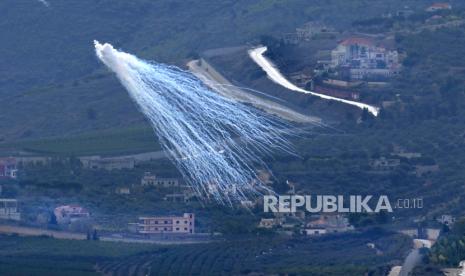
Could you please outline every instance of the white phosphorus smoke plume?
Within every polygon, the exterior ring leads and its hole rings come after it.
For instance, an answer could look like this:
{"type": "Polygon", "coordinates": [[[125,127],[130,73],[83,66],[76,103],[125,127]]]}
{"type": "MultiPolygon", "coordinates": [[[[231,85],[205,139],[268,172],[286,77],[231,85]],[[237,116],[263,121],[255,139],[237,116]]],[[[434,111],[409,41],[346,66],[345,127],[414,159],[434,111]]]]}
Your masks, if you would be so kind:
{"type": "Polygon", "coordinates": [[[167,151],[170,158],[183,176],[185,180],[199,195],[208,196],[223,204],[231,204],[235,201],[246,199],[269,191],[267,187],[256,178],[255,167],[267,168],[261,158],[275,150],[281,150],[291,153],[291,147],[285,135],[289,128],[286,123],[275,117],[271,117],[260,111],[219,95],[208,88],[198,79],[190,73],[173,66],[141,60],[135,56],[115,49],[109,44],[101,44],[95,40],[96,55],[105,65],[115,73],[141,111],[150,121],[162,147],[167,151]]]}

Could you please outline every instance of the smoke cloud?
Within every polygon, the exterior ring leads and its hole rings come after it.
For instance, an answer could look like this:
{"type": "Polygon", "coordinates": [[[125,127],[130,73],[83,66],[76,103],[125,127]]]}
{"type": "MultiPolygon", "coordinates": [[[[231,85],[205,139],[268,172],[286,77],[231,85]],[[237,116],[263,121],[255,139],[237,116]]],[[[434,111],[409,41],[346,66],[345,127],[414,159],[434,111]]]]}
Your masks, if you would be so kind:
{"type": "Polygon", "coordinates": [[[292,147],[285,137],[290,128],[286,123],[275,117],[271,117],[260,111],[219,95],[208,88],[198,79],[190,73],[174,66],[141,60],[135,56],[115,49],[111,44],[95,42],[96,55],[118,78],[140,110],[149,120],[160,142],[189,185],[200,195],[213,199],[225,205],[270,191],[268,187],[257,179],[255,168],[267,168],[262,158],[276,150],[292,153],[292,147]]]}

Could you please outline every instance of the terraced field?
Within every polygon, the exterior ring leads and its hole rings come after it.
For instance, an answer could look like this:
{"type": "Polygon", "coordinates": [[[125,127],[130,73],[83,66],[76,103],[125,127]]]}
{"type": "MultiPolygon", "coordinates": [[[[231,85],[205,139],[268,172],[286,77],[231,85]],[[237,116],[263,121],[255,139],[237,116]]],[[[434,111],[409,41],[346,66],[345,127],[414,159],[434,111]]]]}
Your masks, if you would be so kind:
{"type": "Polygon", "coordinates": [[[176,246],[159,249],[153,252],[134,255],[130,257],[101,262],[97,266],[99,271],[107,275],[242,275],[256,272],[260,273],[275,272],[320,275],[343,275],[348,272],[352,275],[360,275],[388,262],[406,250],[409,244],[403,237],[392,235],[384,238],[376,237],[362,237],[358,235],[345,235],[343,236],[311,240],[307,239],[259,238],[254,238],[194,245],[176,246]],[[375,250],[368,248],[365,243],[374,241],[383,254],[376,254],[375,250]]]}

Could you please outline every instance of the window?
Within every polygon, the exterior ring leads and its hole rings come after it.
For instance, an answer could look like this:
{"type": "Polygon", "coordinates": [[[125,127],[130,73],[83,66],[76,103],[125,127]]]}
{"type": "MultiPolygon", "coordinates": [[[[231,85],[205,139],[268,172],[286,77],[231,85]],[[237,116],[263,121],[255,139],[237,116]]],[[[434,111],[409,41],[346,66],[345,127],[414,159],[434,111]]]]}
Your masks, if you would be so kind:
{"type": "Polygon", "coordinates": [[[176,230],[179,231],[179,228],[177,226],[176,230]]]}
{"type": "Polygon", "coordinates": [[[187,231],[187,228],[185,228],[183,229],[187,231]]]}
{"type": "Polygon", "coordinates": [[[177,219],[176,224],[179,224],[180,221],[178,220],[177,219]]]}
{"type": "Polygon", "coordinates": [[[168,224],[168,221],[165,220],[164,223],[167,224],[168,224]]]}

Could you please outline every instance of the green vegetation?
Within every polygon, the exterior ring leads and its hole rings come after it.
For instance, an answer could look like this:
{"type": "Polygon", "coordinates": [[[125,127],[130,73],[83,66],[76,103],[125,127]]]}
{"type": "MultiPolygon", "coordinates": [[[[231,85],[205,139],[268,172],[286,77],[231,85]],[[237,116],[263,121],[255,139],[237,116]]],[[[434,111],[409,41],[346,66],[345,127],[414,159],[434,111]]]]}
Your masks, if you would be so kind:
{"type": "Polygon", "coordinates": [[[63,240],[57,240],[45,237],[31,238],[25,237],[1,236],[0,241],[1,246],[0,255],[0,274],[5,275],[99,275],[94,268],[96,262],[115,258],[120,258],[148,251],[153,250],[154,246],[141,244],[130,244],[106,242],[63,240]]]}
{"type": "Polygon", "coordinates": [[[429,255],[429,261],[433,264],[450,267],[458,267],[459,263],[465,259],[465,221],[462,220],[455,223],[450,231],[449,231],[433,246],[429,255]]]}
{"type": "Polygon", "coordinates": [[[231,237],[228,241],[214,242],[206,244],[177,245],[169,246],[85,241],[68,241],[45,238],[23,238],[2,236],[0,240],[0,274],[10,274],[16,272],[26,275],[46,274],[51,275],[66,273],[72,275],[94,275],[96,269],[106,273],[115,273],[126,275],[130,271],[147,272],[151,275],[169,274],[174,275],[196,275],[245,274],[253,272],[272,272],[321,275],[340,275],[344,273],[356,274],[372,271],[377,271],[375,267],[386,263],[393,258],[400,257],[398,251],[404,251],[406,242],[403,237],[388,233],[370,232],[363,235],[357,234],[340,236],[332,239],[292,239],[281,237],[268,238],[253,236],[231,237]],[[366,242],[375,242],[384,253],[382,256],[376,255],[374,251],[366,246],[366,242]]]}
{"type": "Polygon", "coordinates": [[[352,21],[395,11],[400,4],[424,7],[428,1],[391,1],[375,0],[368,3],[364,0],[349,1],[343,0],[328,1],[324,0],[235,1],[229,0],[213,1],[205,0],[165,0],[161,1],[139,0],[130,1],[120,0],[87,0],[68,2],[52,1],[49,9],[37,1],[17,1],[0,3],[0,9],[5,13],[0,19],[0,33],[3,39],[0,67],[3,73],[0,78],[0,104],[2,108],[0,141],[22,138],[69,135],[100,129],[125,127],[142,122],[142,117],[137,111],[116,79],[108,74],[94,56],[92,41],[96,39],[111,43],[143,58],[184,66],[185,60],[207,49],[257,42],[260,36],[285,33],[310,20],[321,20],[342,29],[351,26],[352,21]]]}
{"type": "Polygon", "coordinates": [[[83,134],[67,137],[60,137],[37,139],[27,139],[16,141],[0,143],[0,151],[6,154],[13,149],[26,152],[31,155],[48,156],[61,156],[66,157],[73,156],[96,155],[113,155],[132,154],[142,152],[157,151],[161,149],[151,128],[140,126],[142,127],[136,127],[108,130],[88,132],[83,134]]]}
{"type": "MultiPolygon", "coordinates": [[[[380,104],[384,101],[393,101],[393,106],[381,110],[380,116],[376,118],[336,103],[296,94],[269,82],[261,71],[243,53],[212,59],[227,77],[236,84],[247,85],[283,99],[285,103],[311,114],[323,117],[328,126],[310,130],[293,140],[300,157],[276,155],[266,161],[276,177],[274,186],[282,188],[286,180],[294,182],[299,192],[313,194],[384,194],[393,199],[423,197],[425,208],[417,210],[395,210],[395,222],[410,224],[413,217],[433,217],[443,213],[463,214],[464,203],[465,123],[465,32],[464,27],[420,28],[427,18],[424,12],[418,17],[381,19],[381,15],[410,3],[417,10],[423,10],[430,1],[301,0],[285,1],[186,1],[112,0],[52,1],[50,10],[35,2],[1,3],[0,32],[5,39],[1,49],[0,106],[0,155],[20,150],[33,154],[65,157],[96,154],[113,155],[160,150],[152,131],[118,82],[98,64],[92,49],[92,39],[106,41],[144,58],[181,65],[206,49],[252,43],[269,42],[270,36],[279,36],[310,20],[320,20],[342,31],[390,32],[404,60],[402,74],[387,87],[378,89],[361,88],[362,101],[380,104]],[[400,158],[400,165],[390,171],[378,171],[370,166],[370,161],[381,157],[400,158]],[[392,157],[395,145],[423,154],[421,158],[392,157]],[[415,175],[415,166],[436,163],[441,170],[421,176],[415,175]]],[[[90,209],[93,217],[106,230],[122,230],[139,215],[195,211],[201,231],[225,233],[227,241],[208,244],[182,246],[155,246],[116,244],[86,241],[61,241],[44,238],[0,237],[0,274],[47,274],[94,275],[96,266],[103,271],[127,274],[131,270],[164,274],[246,274],[252,272],[324,275],[383,275],[392,260],[399,260],[411,244],[406,238],[390,233],[361,233],[317,239],[285,238],[255,230],[261,210],[231,210],[212,205],[173,203],[163,201],[163,195],[172,191],[162,191],[137,185],[146,170],[164,176],[177,176],[176,170],[166,159],[140,164],[133,170],[84,170],[72,157],[70,162],[28,167],[20,173],[19,181],[9,181],[4,188],[4,195],[20,198],[26,222],[35,222],[38,212],[49,212],[58,204],[78,203],[90,209]],[[117,195],[114,190],[120,186],[131,186],[131,195],[117,195]],[[365,245],[373,241],[384,253],[379,256],[365,245]]],[[[271,53],[285,72],[299,69],[316,62],[310,52],[333,47],[336,38],[310,40],[306,45],[293,48],[276,41],[282,53],[271,53]],[[279,56],[293,50],[293,57],[279,56]],[[306,52],[305,59],[295,57],[306,52]]],[[[453,265],[465,257],[464,232],[457,228],[438,242],[430,254],[431,272],[438,266],[453,265]]],[[[382,216],[353,216],[350,221],[359,227],[382,226],[392,219],[382,216]]],[[[459,10],[450,16],[464,17],[463,12],[459,10]]]]}

